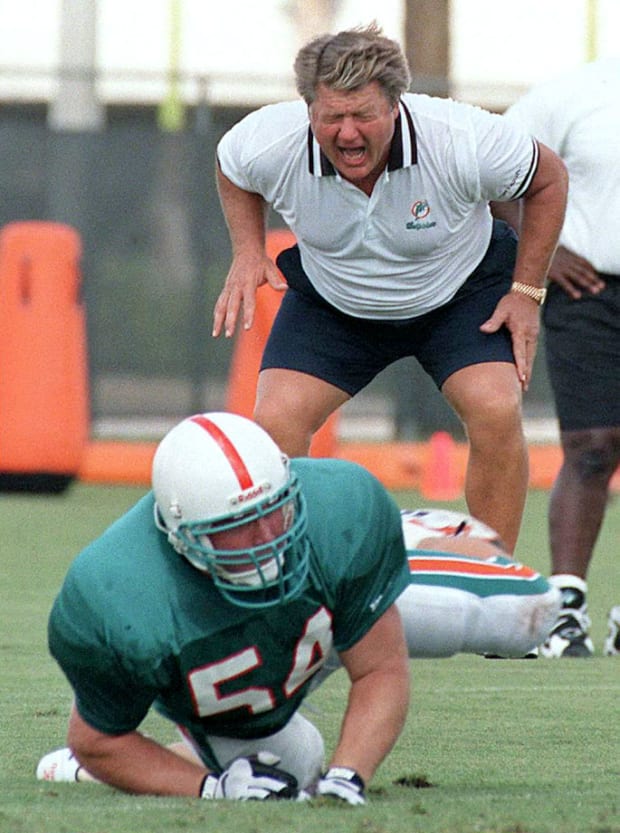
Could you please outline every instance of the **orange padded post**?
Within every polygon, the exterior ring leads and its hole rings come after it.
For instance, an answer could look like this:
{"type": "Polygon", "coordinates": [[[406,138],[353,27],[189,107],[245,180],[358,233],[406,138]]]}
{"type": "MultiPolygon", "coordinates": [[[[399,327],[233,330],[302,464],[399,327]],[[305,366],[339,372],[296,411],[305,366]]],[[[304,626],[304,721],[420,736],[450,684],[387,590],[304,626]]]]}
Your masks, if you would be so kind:
{"type": "Polygon", "coordinates": [[[80,271],[81,242],[77,232],[69,226],[50,222],[27,221],[11,223],[0,230],[0,484],[3,488],[48,491],[61,491],[77,473],[88,434],[88,408],[85,316],[80,297],[80,271]]]}
{"type": "MultiPolygon", "coordinates": [[[[257,291],[255,316],[252,328],[246,331],[240,330],[237,337],[229,374],[226,404],[227,410],[248,417],[253,415],[257,382],[262,354],[283,294],[265,284],[257,291]]],[[[314,437],[309,451],[312,457],[327,457],[334,456],[336,452],[336,439],[337,413],[333,413],[314,437]]],[[[296,239],[289,230],[272,230],[267,233],[266,246],[267,254],[274,262],[281,251],[293,245],[296,239]]]]}

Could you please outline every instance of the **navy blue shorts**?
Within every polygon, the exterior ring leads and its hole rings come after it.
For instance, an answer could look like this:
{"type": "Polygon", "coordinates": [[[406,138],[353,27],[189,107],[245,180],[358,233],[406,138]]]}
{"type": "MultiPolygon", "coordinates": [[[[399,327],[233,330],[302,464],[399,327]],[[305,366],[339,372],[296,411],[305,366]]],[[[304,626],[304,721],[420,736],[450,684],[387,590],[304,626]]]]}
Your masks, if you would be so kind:
{"type": "Polygon", "coordinates": [[[338,311],[318,294],[303,271],[297,245],[279,254],[277,262],[289,285],[275,320],[262,358],[261,369],[276,368],[295,370],[322,379],[353,396],[369,383],[387,366],[403,357],[414,356],[440,389],[447,378],[463,367],[485,362],[514,362],[510,333],[504,328],[492,335],[479,332],[480,325],[490,317],[501,297],[508,292],[511,284],[517,245],[516,237],[506,224],[495,220],[488,249],[483,260],[448,303],[427,314],[406,320],[388,321],[356,318],[338,311]]]}
{"type": "Polygon", "coordinates": [[[620,426],[620,275],[600,275],[606,282],[606,288],[599,294],[584,293],[580,299],[572,299],[556,283],[550,285],[543,315],[546,354],[549,377],[555,401],[560,428],[564,431],[620,426]]]}

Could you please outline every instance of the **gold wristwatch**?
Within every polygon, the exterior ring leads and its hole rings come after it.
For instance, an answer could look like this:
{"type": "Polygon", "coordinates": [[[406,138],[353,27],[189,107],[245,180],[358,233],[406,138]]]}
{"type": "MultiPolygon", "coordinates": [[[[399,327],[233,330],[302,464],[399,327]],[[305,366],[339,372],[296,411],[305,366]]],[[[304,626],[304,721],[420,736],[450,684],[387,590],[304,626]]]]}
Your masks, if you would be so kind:
{"type": "Polygon", "coordinates": [[[543,287],[537,287],[532,285],[519,282],[513,282],[510,291],[525,295],[535,301],[541,307],[546,299],[547,289],[543,287]]]}

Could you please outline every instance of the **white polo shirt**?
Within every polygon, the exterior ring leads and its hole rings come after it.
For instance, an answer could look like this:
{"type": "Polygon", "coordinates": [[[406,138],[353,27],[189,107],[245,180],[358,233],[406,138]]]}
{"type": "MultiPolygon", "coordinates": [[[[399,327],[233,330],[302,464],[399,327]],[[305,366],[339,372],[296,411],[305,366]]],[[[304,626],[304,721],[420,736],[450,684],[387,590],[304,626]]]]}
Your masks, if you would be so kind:
{"type": "Polygon", "coordinates": [[[526,129],[551,148],[565,161],[569,175],[569,189],[566,216],[560,239],[561,244],[589,260],[598,271],[620,275],[620,233],[618,227],[620,212],[620,58],[610,58],[587,64],[561,77],[538,86],[529,92],[507,111],[506,117],[510,122],[526,129]]]}
{"type": "Polygon", "coordinates": [[[410,93],[402,98],[387,167],[369,196],[339,175],[321,150],[310,128],[306,103],[299,101],[266,106],[244,118],[223,137],[218,146],[218,158],[223,174],[242,190],[260,194],[279,213],[296,236],[304,269],[317,291],[337,309],[359,318],[402,319],[418,316],[447,303],[483,258],[490,239],[492,221],[487,202],[516,199],[523,195],[535,174],[539,151],[533,139],[501,117],[462,103],[410,93]]]}

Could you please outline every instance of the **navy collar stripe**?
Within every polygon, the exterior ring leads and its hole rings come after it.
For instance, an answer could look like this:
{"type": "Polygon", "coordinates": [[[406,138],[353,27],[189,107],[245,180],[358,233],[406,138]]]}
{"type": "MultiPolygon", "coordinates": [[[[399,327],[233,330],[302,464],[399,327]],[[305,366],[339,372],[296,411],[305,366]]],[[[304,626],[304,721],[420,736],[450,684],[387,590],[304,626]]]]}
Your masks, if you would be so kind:
{"type": "Polygon", "coordinates": [[[402,141],[402,145],[404,153],[403,167],[417,164],[417,145],[413,118],[408,108],[407,108],[402,101],[399,107],[401,116],[399,120],[401,124],[401,131],[407,131],[407,137],[403,137],[402,141]]]}
{"type": "Polygon", "coordinates": [[[313,138],[313,134],[310,126],[309,125],[307,136],[307,149],[309,172],[312,176],[316,172],[314,171],[313,138]]]}

